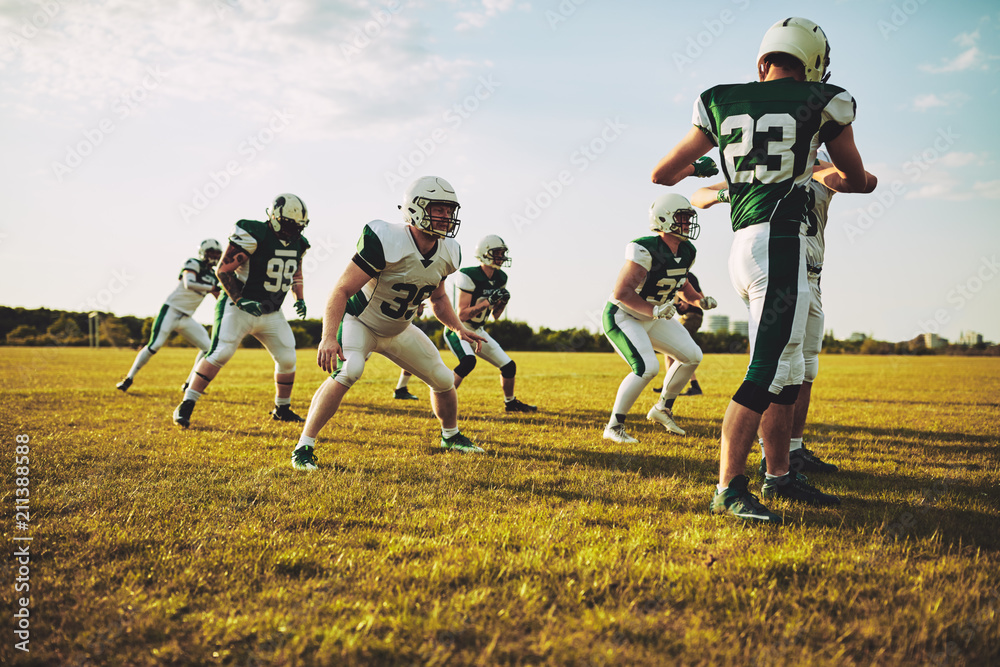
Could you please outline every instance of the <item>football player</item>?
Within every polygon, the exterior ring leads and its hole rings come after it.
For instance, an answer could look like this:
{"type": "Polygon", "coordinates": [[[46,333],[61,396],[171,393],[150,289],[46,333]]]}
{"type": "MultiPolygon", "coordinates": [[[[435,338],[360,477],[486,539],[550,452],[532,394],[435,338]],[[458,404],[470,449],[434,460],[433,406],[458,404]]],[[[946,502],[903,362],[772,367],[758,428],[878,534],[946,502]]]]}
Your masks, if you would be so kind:
{"type": "Polygon", "coordinates": [[[702,352],[686,329],[673,316],[676,311],[673,301],[677,294],[690,303],[696,303],[703,309],[716,308],[716,300],[697,291],[685,278],[695,259],[696,251],[691,241],[698,237],[700,229],[695,212],[685,197],[672,193],[659,196],[652,204],[649,214],[651,235],[636,239],[626,246],[626,261],[618,276],[614,289],[603,313],[603,330],[608,339],[633,371],[621,381],[609,422],[604,430],[603,438],[620,443],[639,442],[626,431],[624,425],[627,414],[645,387],[659,372],[657,352],[665,353],[677,361],[668,369],[659,401],[647,412],[647,419],[660,424],[669,432],[683,436],[686,432],[674,422],[672,408],[676,398],[692,376],[702,359],[702,352]]]}
{"type": "MultiPolygon", "coordinates": [[[[829,176],[833,166],[825,152],[819,150],[813,171],[813,179],[806,185],[809,189],[807,208],[808,225],[805,234],[805,252],[810,294],[809,308],[803,343],[804,367],[804,379],[794,406],[789,456],[791,470],[806,473],[837,472],[839,467],[824,461],[803,444],[804,429],[807,418],[811,395],[811,387],[818,373],[819,361],[818,355],[822,348],[825,321],[822,305],[820,281],[825,252],[825,231],[830,203],[836,191],[821,182],[824,175],[829,176]]],[[[697,208],[707,209],[719,203],[730,202],[726,181],[697,190],[692,197],[692,202],[697,208]]],[[[762,454],[759,470],[763,476],[767,471],[766,456],[762,436],[761,441],[762,454]]],[[[866,179],[870,182],[876,182],[874,175],[866,172],[866,179]]]]}
{"type": "Polygon", "coordinates": [[[749,489],[744,467],[759,425],[764,433],[768,469],[761,495],[824,505],[840,503],[837,497],[820,492],[789,467],[789,443],[794,406],[805,374],[802,346],[809,305],[808,292],[805,246],[799,235],[807,225],[808,182],[818,146],[826,143],[844,191],[871,191],[875,183],[869,183],[853,135],[856,102],[845,89],[827,83],[830,47],[821,27],[803,18],[790,18],[774,24],[765,34],[757,59],[759,82],[716,86],[702,93],[695,102],[692,129],[657,165],[651,177],[655,183],[669,186],[692,174],[691,161],[718,145],[732,205],[731,220],[735,235],[729,262],[731,280],[749,309],[750,363],[744,381],[727,407],[722,430],[719,481],[711,502],[712,512],[758,522],[781,523],[781,517],[767,509],[749,489]]]}
{"type": "Polygon", "coordinates": [[[324,314],[322,335],[316,358],[320,368],[331,374],[314,394],[303,431],[290,459],[295,470],[316,470],[315,440],[323,426],[335,415],[347,391],[362,377],[367,357],[375,351],[431,386],[431,405],[442,426],[440,447],[465,453],[484,451],[460,432],[457,425],[457,399],[453,375],[426,334],[411,323],[419,304],[428,297],[434,316],[477,349],[485,339],[464,326],[452,307],[444,286],[445,278],[460,267],[461,250],[454,238],[459,228],[459,203],[454,189],[442,178],[425,175],[408,186],[402,208],[405,225],[375,219],[364,227],[356,252],[331,293],[324,314]]]}
{"type": "Polygon", "coordinates": [[[479,262],[478,266],[464,268],[455,274],[455,283],[458,289],[458,315],[465,325],[483,337],[484,342],[478,352],[474,352],[471,345],[452,331],[446,331],[445,340],[459,362],[453,371],[456,390],[475,367],[478,355],[499,369],[506,412],[536,412],[538,407],[523,403],[516,398],[514,392],[516,364],[483,327],[491,313],[495,320],[501,316],[510,298],[510,292],[506,289],[507,275],[502,269],[511,265],[508,248],[502,238],[496,235],[488,235],[479,241],[475,249],[475,259],[479,262]]]}
{"type": "Polygon", "coordinates": [[[154,322],[148,343],[139,351],[129,372],[116,386],[123,392],[128,390],[139,371],[165,343],[172,332],[177,331],[187,340],[199,349],[196,359],[196,365],[210,349],[210,339],[204,327],[191,318],[208,293],[217,297],[220,293],[217,279],[213,271],[222,254],[221,246],[216,239],[205,239],[200,245],[197,258],[191,258],[186,261],[178,277],[179,283],[163,304],[154,322]]]}
{"type": "Polygon", "coordinates": [[[267,349],[275,363],[275,404],[270,416],[277,421],[300,422],[304,420],[292,411],[290,405],[296,367],[294,334],[280,309],[287,293],[291,291],[297,299],[293,307],[301,318],[306,318],[306,306],[303,294],[302,259],[310,244],[302,234],[309,222],[306,204],[294,194],[281,194],[274,199],[267,221],[241,220],[237,222],[216,272],[220,283],[228,298],[218,299],[210,352],[194,366],[182,400],[173,413],[174,423],[188,428],[196,402],[221,369],[232,358],[244,336],[253,335],[267,349]]]}

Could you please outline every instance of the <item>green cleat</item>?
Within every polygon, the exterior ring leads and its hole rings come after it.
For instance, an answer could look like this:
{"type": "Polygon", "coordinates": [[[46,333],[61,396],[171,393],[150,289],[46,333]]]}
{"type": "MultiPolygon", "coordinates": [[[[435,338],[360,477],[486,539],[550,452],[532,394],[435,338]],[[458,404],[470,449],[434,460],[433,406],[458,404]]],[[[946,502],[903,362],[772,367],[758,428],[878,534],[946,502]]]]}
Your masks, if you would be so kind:
{"type": "Polygon", "coordinates": [[[748,490],[749,479],[744,475],[739,475],[730,480],[727,490],[721,492],[715,491],[710,506],[710,513],[715,514],[727,514],[745,521],[773,524],[780,524],[784,521],[779,515],[775,514],[762,505],[756,496],[748,490]]]}
{"type": "Polygon", "coordinates": [[[812,505],[837,505],[842,503],[837,496],[823,493],[808,483],[805,476],[792,470],[782,476],[765,480],[762,490],[762,497],[767,498],[785,498],[789,500],[806,503],[812,505]]]}
{"type": "Polygon", "coordinates": [[[313,447],[302,447],[293,450],[291,457],[291,465],[295,470],[304,471],[313,471],[319,469],[313,447]]]}
{"type": "Polygon", "coordinates": [[[449,438],[441,437],[441,447],[443,448],[466,453],[480,453],[485,452],[460,432],[449,438]]]}
{"type": "Polygon", "coordinates": [[[417,396],[410,393],[407,387],[403,387],[394,390],[394,399],[403,400],[420,400],[417,396]]]}
{"type": "MultiPolygon", "coordinates": [[[[792,450],[789,454],[790,469],[802,473],[832,473],[840,471],[838,466],[826,462],[822,460],[813,452],[803,445],[800,449],[792,450]]],[[[761,475],[767,472],[766,458],[762,457],[759,467],[759,471],[761,475]]]]}
{"type": "Polygon", "coordinates": [[[509,402],[505,402],[505,412],[519,412],[524,413],[537,412],[537,406],[526,404],[515,398],[509,402]]]}

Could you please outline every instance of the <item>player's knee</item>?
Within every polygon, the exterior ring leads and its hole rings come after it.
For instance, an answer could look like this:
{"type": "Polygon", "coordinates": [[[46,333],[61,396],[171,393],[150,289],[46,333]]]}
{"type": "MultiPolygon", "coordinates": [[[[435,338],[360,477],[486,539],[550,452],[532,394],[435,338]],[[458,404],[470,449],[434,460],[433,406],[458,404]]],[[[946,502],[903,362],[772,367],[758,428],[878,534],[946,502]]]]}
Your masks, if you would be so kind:
{"type": "Polygon", "coordinates": [[[810,383],[814,381],[818,374],[819,365],[818,356],[813,356],[811,357],[807,356],[804,361],[804,381],[810,383]]]}
{"type": "Polygon", "coordinates": [[[436,393],[443,393],[449,391],[454,388],[454,373],[443,363],[434,368],[427,379],[427,383],[431,390],[436,393]]]}
{"type": "Polygon", "coordinates": [[[473,355],[468,355],[461,359],[459,363],[454,369],[454,373],[463,378],[468,376],[476,366],[478,359],[473,355]]]}
{"type": "Polygon", "coordinates": [[[235,353],[236,349],[235,345],[220,345],[216,347],[215,351],[205,357],[204,360],[220,368],[226,364],[232,357],[235,353]]]}
{"type": "Polygon", "coordinates": [[[510,362],[503,366],[499,369],[501,374],[503,378],[514,378],[516,374],[516,364],[512,359],[510,362]]]}
{"type": "Polygon", "coordinates": [[[365,366],[365,360],[362,355],[346,354],[346,358],[332,375],[333,379],[348,388],[352,387],[362,376],[365,366]]]}
{"type": "Polygon", "coordinates": [[[659,363],[654,357],[650,362],[646,363],[644,368],[634,369],[635,374],[648,381],[653,379],[658,375],[660,367],[659,363]],[[637,372],[640,370],[644,372],[637,372]]]}
{"type": "Polygon", "coordinates": [[[291,354],[284,354],[280,355],[275,358],[275,372],[281,374],[294,373],[296,370],[296,359],[294,352],[291,354]]]}
{"type": "Polygon", "coordinates": [[[765,389],[749,381],[745,380],[744,381],[732,398],[734,402],[750,410],[759,414],[763,413],[774,399],[774,395],[765,389]]]}

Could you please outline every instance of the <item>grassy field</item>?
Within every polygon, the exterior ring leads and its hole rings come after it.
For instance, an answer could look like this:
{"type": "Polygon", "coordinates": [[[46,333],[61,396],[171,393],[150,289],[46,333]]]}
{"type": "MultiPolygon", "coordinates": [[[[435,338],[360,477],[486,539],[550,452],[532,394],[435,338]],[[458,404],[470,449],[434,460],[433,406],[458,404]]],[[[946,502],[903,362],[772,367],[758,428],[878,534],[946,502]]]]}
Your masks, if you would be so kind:
{"type": "MultiPolygon", "coordinates": [[[[67,665],[478,664],[983,665],[1000,662],[1000,359],[823,356],[806,443],[845,471],[811,478],[824,490],[842,495],[842,507],[817,509],[773,502],[791,523],[781,528],[743,526],[706,512],[717,471],[720,418],[747,362],[743,356],[707,356],[698,372],[706,396],[679,399],[674,410],[688,437],[674,437],[643,419],[654,394],[635,407],[628,426],[640,445],[616,445],[600,439],[625,363],[611,354],[517,353],[519,398],[541,406],[538,414],[519,418],[503,413],[498,372],[482,363],[459,391],[461,428],[489,452],[474,457],[442,452],[423,383],[410,385],[420,402],[392,400],[397,369],[377,355],[317,444],[321,471],[297,474],[287,462],[300,426],[270,421],[272,362],[261,350],[241,350],[199,403],[189,431],[173,426],[170,416],[193,357],[191,350],[163,348],[125,396],[113,388],[135,356],[128,350],[0,348],[5,566],[5,610],[15,610],[16,536],[30,536],[30,654],[14,649],[16,620],[5,612],[0,663],[67,665]],[[26,530],[15,529],[15,447],[18,434],[30,437],[30,523],[26,530]]],[[[302,413],[323,377],[309,349],[301,351],[293,407],[302,413]]]]}

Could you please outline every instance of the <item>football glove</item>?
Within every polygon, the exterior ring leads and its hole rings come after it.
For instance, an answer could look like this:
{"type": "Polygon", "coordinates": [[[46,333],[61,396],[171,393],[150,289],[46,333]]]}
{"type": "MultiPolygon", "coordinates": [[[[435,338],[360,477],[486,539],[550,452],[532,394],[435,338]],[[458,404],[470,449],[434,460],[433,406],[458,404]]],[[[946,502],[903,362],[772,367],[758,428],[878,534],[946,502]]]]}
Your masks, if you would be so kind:
{"type": "Polygon", "coordinates": [[[298,316],[302,319],[306,319],[307,308],[304,299],[298,299],[294,304],[294,308],[298,316]]]}
{"type": "Polygon", "coordinates": [[[498,301],[493,305],[497,305],[497,306],[506,304],[510,300],[510,295],[509,291],[505,288],[501,288],[497,290],[498,301]]]}
{"type": "Polygon", "coordinates": [[[715,298],[710,296],[705,296],[704,298],[700,299],[698,303],[699,307],[704,310],[708,310],[716,308],[718,304],[715,298]]]}
{"type": "Polygon", "coordinates": [[[236,303],[237,307],[246,312],[254,316],[260,316],[264,314],[264,311],[261,302],[244,298],[240,298],[236,303]]]}
{"type": "Polygon", "coordinates": [[[676,312],[676,308],[672,302],[669,302],[653,307],[653,319],[669,319],[673,317],[676,312]]]}
{"type": "Polygon", "coordinates": [[[483,294],[491,306],[496,306],[500,304],[502,300],[503,294],[506,290],[502,288],[498,288],[500,289],[491,290],[483,294]]]}
{"type": "Polygon", "coordinates": [[[693,176],[701,178],[714,176],[719,173],[718,167],[712,158],[704,155],[693,163],[694,171],[693,176]]]}
{"type": "Polygon", "coordinates": [[[717,198],[716,198],[718,202],[727,203],[731,202],[729,191],[728,189],[723,189],[718,191],[717,198]]]}

